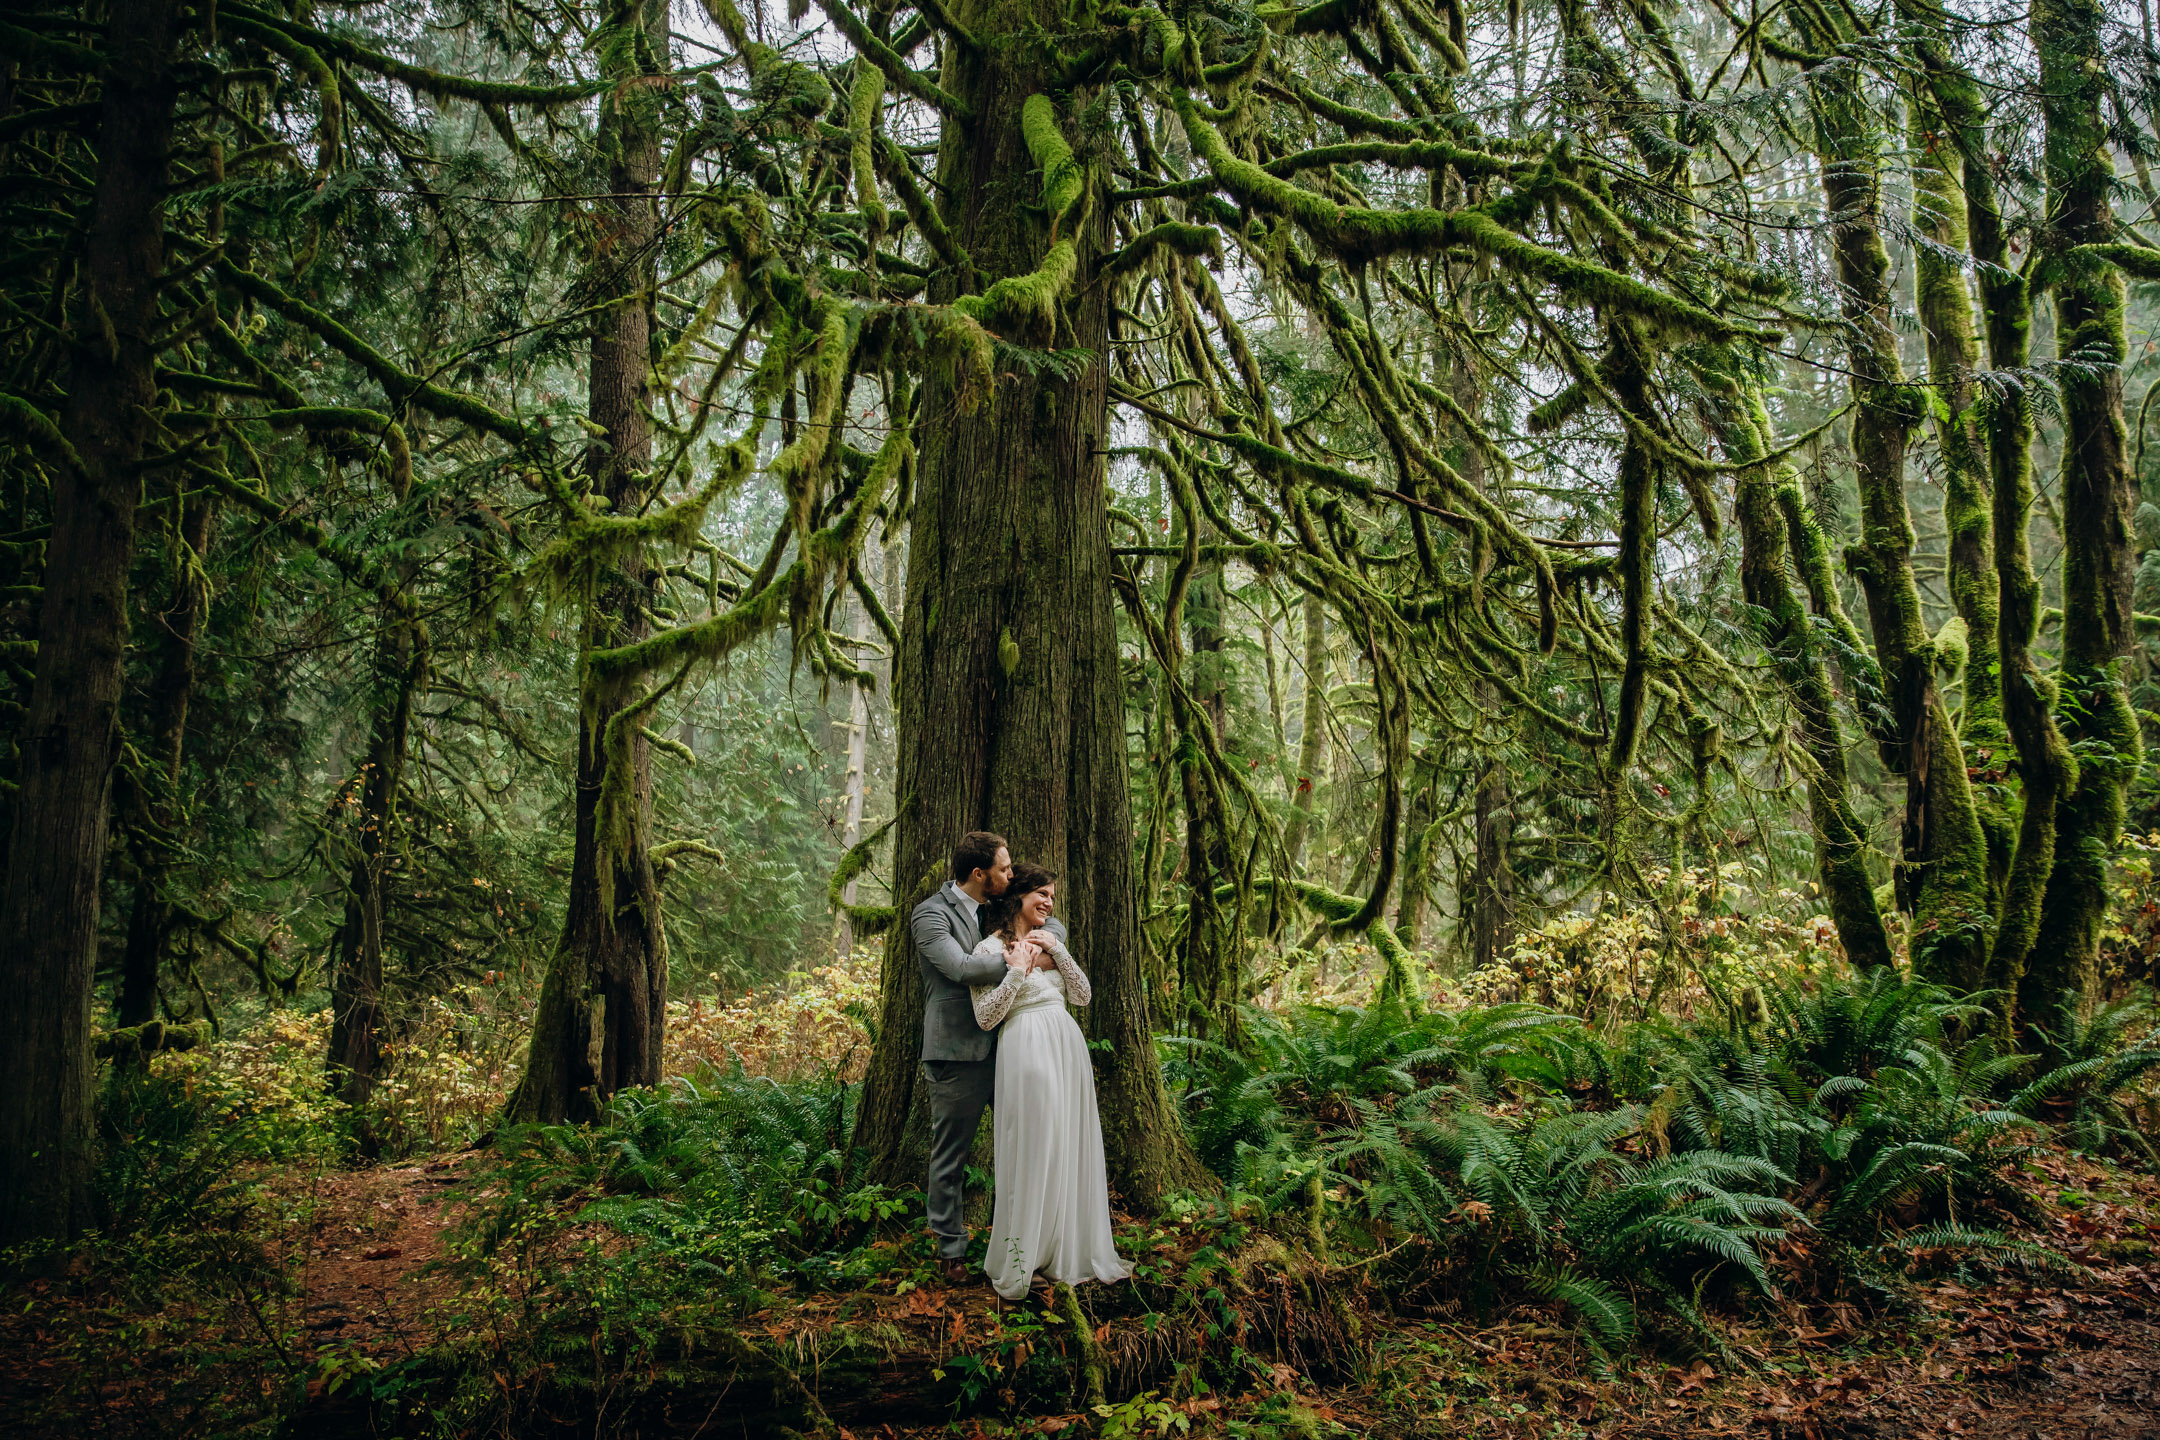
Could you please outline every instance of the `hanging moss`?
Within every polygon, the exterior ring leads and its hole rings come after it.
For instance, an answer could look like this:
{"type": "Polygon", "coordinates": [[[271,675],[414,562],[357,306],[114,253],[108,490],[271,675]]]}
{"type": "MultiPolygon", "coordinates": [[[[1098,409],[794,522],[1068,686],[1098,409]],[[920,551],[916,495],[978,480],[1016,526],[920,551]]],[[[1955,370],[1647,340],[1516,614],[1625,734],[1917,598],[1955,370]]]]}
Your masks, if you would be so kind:
{"type": "Polygon", "coordinates": [[[285,292],[271,281],[222,258],[216,264],[220,279],[314,334],[361,367],[401,404],[408,404],[510,441],[516,446],[540,451],[550,448],[543,433],[493,409],[475,397],[440,387],[397,366],[342,324],[285,292]]]}
{"type": "Polygon", "coordinates": [[[369,71],[434,99],[454,99],[485,105],[547,110],[580,103],[606,87],[600,82],[554,85],[532,85],[486,80],[414,65],[272,12],[226,0],[217,9],[216,24],[272,29],[322,57],[328,57],[352,68],[369,71]]]}
{"type": "Polygon", "coordinates": [[[1183,255],[1220,262],[1222,255],[1221,233],[1214,227],[1165,222],[1149,229],[1101,261],[1096,268],[1096,283],[1105,283],[1133,270],[1141,268],[1163,255],[1183,255]]]}
{"type": "Polygon", "coordinates": [[[1084,192],[1084,174],[1059,126],[1055,106],[1044,94],[1029,95],[1021,110],[1022,135],[1032,158],[1043,176],[1042,196],[1053,237],[1079,204],[1084,192]]]}
{"type": "Polygon", "coordinates": [[[577,504],[560,536],[532,559],[522,580],[525,585],[537,585],[554,594],[590,595],[606,573],[652,546],[686,549],[698,538],[705,516],[713,502],[747,476],[755,463],[754,441],[745,436],[722,450],[705,485],[685,499],[640,516],[611,516],[577,504]]]}
{"type": "Polygon", "coordinates": [[[816,302],[810,320],[816,339],[802,373],[811,411],[800,425],[796,439],[774,456],[767,467],[791,500],[798,533],[808,533],[817,474],[836,435],[839,404],[859,327],[859,316],[853,307],[830,295],[816,302]]]}
{"type": "Polygon", "coordinates": [[[953,302],[953,309],[1018,344],[1047,346],[1055,339],[1060,301],[1071,289],[1078,270],[1078,252],[1070,239],[1054,242],[1036,271],[1000,280],[981,296],[963,296],[953,302]]]}
{"type": "Polygon", "coordinates": [[[343,112],[338,81],[334,70],[315,49],[298,41],[282,29],[249,16],[244,10],[220,9],[218,22],[232,33],[249,39],[291,62],[306,77],[316,91],[318,108],[317,135],[317,175],[326,175],[336,167],[341,146],[343,112]]]}
{"type": "Polygon", "coordinates": [[[886,229],[888,216],[877,186],[874,158],[876,131],[882,108],[885,81],[882,72],[870,65],[859,63],[850,99],[851,165],[859,205],[869,226],[869,246],[873,254],[886,229]]]}
{"type": "Polygon", "coordinates": [[[1333,257],[1350,264],[1406,253],[1437,255],[1452,246],[1465,246],[1516,273],[1553,285],[1575,299],[1636,315],[1675,335],[1724,340],[1743,338],[1775,344],[1777,333],[1716,315],[1607,268],[1537,244],[1501,227],[1485,210],[1471,208],[1449,211],[1426,209],[1382,210],[1342,205],[1274,177],[1259,166],[1234,156],[1216,129],[1200,116],[1188,98],[1172,97],[1193,148],[1222,185],[1245,202],[1291,218],[1333,257]]]}
{"type": "Polygon", "coordinates": [[[78,475],[83,471],[82,461],[71,443],[48,415],[30,402],[12,394],[0,391],[0,433],[42,455],[48,462],[78,475]]]}

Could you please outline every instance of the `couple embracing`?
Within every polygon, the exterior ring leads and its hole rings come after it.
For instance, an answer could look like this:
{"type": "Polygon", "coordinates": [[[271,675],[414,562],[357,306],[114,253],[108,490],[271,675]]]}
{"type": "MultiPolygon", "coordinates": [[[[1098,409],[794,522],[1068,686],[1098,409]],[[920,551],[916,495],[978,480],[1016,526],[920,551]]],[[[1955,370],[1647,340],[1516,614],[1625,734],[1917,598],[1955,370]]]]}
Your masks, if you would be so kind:
{"type": "Polygon", "coordinates": [[[963,1174],[984,1107],[993,1107],[995,1202],[984,1268],[998,1295],[1010,1302],[1025,1296],[1037,1272],[1064,1283],[1119,1280],[1131,1272],[1114,1248],[1094,1079],[1084,1036],[1065,1006],[1088,1004],[1092,987],[1069,950],[1066,926],[1055,917],[1056,875],[1039,865],[1013,865],[1005,839],[990,832],[963,835],[954,855],[951,880],[913,910],[910,929],[925,983],[923,1063],[929,1086],[931,1135],[926,1209],[947,1281],[965,1284],[969,1235],[963,1216],[963,1174]]]}

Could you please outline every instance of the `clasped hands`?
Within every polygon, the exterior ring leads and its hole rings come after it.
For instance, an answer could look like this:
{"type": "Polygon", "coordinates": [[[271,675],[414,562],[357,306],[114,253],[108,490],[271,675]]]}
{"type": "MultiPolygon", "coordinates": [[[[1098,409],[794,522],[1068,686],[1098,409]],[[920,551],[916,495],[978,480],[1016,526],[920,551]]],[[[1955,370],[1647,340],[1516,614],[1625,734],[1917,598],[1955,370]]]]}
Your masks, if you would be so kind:
{"type": "Polygon", "coordinates": [[[1009,969],[1018,970],[1052,969],[1056,963],[1043,941],[1051,937],[1047,930],[1037,929],[1008,948],[1005,958],[1009,969]]]}

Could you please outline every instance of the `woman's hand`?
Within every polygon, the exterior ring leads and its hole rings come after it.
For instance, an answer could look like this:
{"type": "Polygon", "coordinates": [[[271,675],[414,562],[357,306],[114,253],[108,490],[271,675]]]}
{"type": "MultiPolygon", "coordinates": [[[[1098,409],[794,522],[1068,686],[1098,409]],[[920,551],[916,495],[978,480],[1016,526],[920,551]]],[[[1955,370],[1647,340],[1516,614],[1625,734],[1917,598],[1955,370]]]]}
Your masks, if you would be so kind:
{"type": "Polygon", "coordinates": [[[1035,953],[1034,967],[1040,969],[1051,969],[1056,967],[1056,961],[1049,944],[1055,941],[1054,934],[1046,929],[1037,929],[1029,934],[1023,942],[1035,953]]]}
{"type": "Polygon", "coordinates": [[[1009,970],[1023,971],[1035,968],[1039,950],[1030,940],[1021,940],[1007,947],[1005,958],[1009,970]]]}

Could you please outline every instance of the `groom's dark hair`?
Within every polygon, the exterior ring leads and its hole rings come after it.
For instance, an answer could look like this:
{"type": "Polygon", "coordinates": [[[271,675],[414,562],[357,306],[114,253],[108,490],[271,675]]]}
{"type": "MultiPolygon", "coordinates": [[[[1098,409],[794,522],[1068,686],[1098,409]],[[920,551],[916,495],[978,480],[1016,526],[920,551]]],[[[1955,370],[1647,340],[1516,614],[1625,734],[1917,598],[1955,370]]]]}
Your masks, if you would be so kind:
{"type": "Polygon", "coordinates": [[[961,838],[953,854],[952,877],[954,881],[965,883],[977,869],[988,870],[993,867],[997,850],[1010,848],[1004,837],[993,832],[971,831],[961,838]]]}

